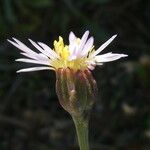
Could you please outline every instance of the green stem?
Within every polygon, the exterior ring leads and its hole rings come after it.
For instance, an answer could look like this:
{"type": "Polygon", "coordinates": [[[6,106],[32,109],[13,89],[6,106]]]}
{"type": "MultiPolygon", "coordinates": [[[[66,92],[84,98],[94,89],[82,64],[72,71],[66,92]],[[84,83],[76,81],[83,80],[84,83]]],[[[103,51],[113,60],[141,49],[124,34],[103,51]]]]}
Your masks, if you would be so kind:
{"type": "Polygon", "coordinates": [[[77,134],[79,146],[80,148],[80,150],[89,150],[89,146],[88,133],[88,119],[84,119],[83,117],[73,117],[73,119],[75,126],[77,134]]]}

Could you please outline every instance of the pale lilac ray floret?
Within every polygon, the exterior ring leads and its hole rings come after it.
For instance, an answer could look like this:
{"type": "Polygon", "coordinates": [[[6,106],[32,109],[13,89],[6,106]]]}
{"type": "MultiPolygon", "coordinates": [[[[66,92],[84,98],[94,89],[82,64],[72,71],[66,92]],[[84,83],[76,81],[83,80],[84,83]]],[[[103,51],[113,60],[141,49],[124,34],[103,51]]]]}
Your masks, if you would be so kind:
{"type": "Polygon", "coordinates": [[[88,38],[89,34],[89,31],[86,31],[83,35],[81,39],[75,36],[75,34],[71,31],[69,35],[69,44],[65,45],[62,38],[60,37],[59,36],[59,41],[54,41],[54,47],[52,50],[50,47],[45,44],[41,42],[35,42],[30,39],[29,40],[32,45],[39,51],[37,52],[36,52],[32,50],[23,43],[16,39],[17,38],[11,38],[14,40],[8,40],[10,43],[16,47],[21,50],[21,54],[26,57],[24,58],[16,59],[16,61],[41,65],[41,66],[22,69],[17,71],[18,72],[26,72],[42,70],[56,70],[60,68],[69,68],[77,70],[80,69],[85,69],[89,68],[90,70],[94,69],[96,65],[101,65],[105,62],[115,61],[116,60],[127,56],[126,54],[122,54],[114,53],[110,52],[105,54],[99,55],[99,53],[105,49],[115,38],[117,35],[112,36],[112,37],[103,44],[96,50],[94,48],[94,38],[92,37],[88,38]]]}

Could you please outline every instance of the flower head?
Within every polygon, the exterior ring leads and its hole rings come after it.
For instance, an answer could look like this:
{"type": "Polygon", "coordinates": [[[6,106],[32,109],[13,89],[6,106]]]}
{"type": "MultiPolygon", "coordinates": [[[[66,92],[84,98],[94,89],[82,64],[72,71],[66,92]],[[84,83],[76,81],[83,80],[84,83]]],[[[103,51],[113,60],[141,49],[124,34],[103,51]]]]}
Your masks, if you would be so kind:
{"type": "Polygon", "coordinates": [[[96,50],[95,49],[93,44],[94,42],[94,38],[92,37],[88,38],[89,34],[89,31],[86,31],[83,35],[81,39],[75,36],[74,32],[70,32],[69,37],[69,44],[65,45],[62,37],[60,35],[58,41],[54,40],[54,47],[52,48],[41,42],[35,42],[30,39],[29,40],[34,47],[39,51],[37,52],[36,52],[32,50],[24,44],[18,40],[14,38],[12,39],[14,40],[8,40],[10,43],[16,47],[21,50],[21,54],[26,57],[15,60],[21,62],[37,64],[41,65],[41,66],[23,69],[16,71],[19,72],[26,72],[42,70],[57,70],[61,68],[66,69],[64,68],[69,68],[76,71],[79,70],[84,70],[88,69],[92,70],[94,69],[96,65],[101,65],[105,62],[109,62],[128,56],[124,54],[119,54],[110,52],[105,54],[99,55],[100,52],[112,42],[117,35],[112,36],[112,37],[103,44],[96,50]]]}

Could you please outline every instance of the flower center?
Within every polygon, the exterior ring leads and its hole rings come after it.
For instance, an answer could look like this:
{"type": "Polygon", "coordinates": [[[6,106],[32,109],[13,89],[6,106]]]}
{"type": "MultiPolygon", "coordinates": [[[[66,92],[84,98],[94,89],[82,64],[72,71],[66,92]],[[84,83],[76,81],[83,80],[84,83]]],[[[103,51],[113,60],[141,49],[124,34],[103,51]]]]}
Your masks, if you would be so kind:
{"type": "Polygon", "coordinates": [[[81,39],[80,38],[76,38],[76,42],[79,46],[81,39]]]}
{"type": "MultiPolygon", "coordinates": [[[[76,70],[83,70],[87,68],[87,61],[89,61],[89,58],[88,57],[84,57],[78,58],[71,60],[69,60],[70,53],[69,48],[69,46],[64,44],[63,38],[60,36],[59,35],[59,40],[57,41],[55,40],[53,44],[54,44],[54,51],[61,57],[58,59],[53,59],[55,60],[51,61],[51,65],[56,69],[63,68],[68,68],[76,70]]],[[[75,41],[77,45],[79,45],[81,40],[79,39],[81,38],[76,38],[75,41]]]]}
{"type": "Polygon", "coordinates": [[[68,60],[68,58],[70,54],[68,47],[68,45],[64,45],[63,39],[60,35],[59,37],[59,41],[56,41],[55,39],[54,44],[54,49],[57,53],[58,54],[59,54],[62,59],[67,60],[68,60]]]}

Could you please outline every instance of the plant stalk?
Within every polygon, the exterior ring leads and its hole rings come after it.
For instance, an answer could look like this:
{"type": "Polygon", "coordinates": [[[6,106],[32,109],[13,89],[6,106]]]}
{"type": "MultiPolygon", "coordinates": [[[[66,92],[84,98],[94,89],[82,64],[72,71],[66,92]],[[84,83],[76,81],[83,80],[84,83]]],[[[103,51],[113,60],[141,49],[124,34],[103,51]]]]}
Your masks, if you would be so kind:
{"type": "Polygon", "coordinates": [[[89,150],[89,146],[88,131],[88,123],[89,123],[88,119],[86,119],[82,117],[72,117],[75,125],[77,135],[78,139],[78,143],[79,143],[80,150],[89,150]]]}

